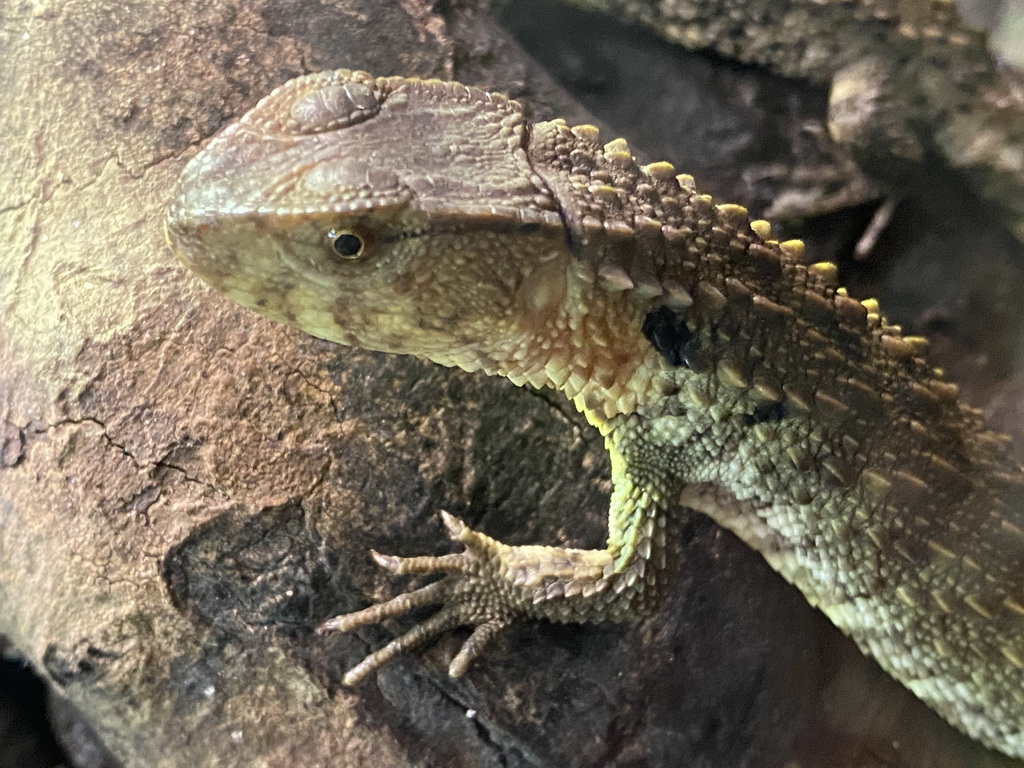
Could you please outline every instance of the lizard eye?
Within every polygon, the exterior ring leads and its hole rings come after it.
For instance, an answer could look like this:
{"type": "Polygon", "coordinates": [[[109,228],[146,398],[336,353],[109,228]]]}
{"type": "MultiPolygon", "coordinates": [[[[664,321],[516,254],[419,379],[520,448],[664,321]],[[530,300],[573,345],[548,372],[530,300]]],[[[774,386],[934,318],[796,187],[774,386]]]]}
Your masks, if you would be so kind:
{"type": "Polygon", "coordinates": [[[325,235],[335,254],[343,259],[351,261],[360,259],[366,254],[368,243],[366,236],[361,232],[349,229],[332,229],[325,235]]]}

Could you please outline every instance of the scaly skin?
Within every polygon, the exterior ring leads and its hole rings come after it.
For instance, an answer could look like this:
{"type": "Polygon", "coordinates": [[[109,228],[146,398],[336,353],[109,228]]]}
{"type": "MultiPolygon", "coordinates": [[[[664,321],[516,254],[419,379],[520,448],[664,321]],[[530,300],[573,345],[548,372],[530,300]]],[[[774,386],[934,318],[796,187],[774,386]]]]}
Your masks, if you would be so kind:
{"type": "Polygon", "coordinates": [[[749,220],[741,206],[715,205],[664,162],[638,167],[622,139],[602,146],[595,128],[556,121],[527,125],[517,102],[453,83],[382,78],[342,70],[297,78],[271,94],[194,158],[183,173],[167,222],[169,241],[179,257],[213,287],[269,317],[342,344],[417,356],[563,391],[605,436],[614,479],[607,548],[593,551],[539,546],[508,547],[445,516],[463,553],[421,558],[374,557],[394,573],[446,574],[434,584],[356,613],[328,620],[321,630],[346,630],[402,614],[414,606],[441,604],[438,613],[348,672],[352,684],[394,656],[461,624],[476,628],[449,670],[457,676],[501,629],[526,616],[568,621],[629,619],[653,608],[677,548],[676,514],[681,504],[706,513],[739,535],[894,676],[957,727],[986,744],[1018,757],[1024,754],[1024,476],[1007,456],[1005,440],[991,433],[922,357],[925,344],[886,322],[874,301],[857,302],[836,285],[832,264],[802,264],[800,242],[776,242],[766,222],[749,220]]]}
{"type": "Polygon", "coordinates": [[[937,158],[969,179],[977,193],[998,211],[1019,240],[1024,241],[1024,82],[1000,66],[987,47],[985,35],[963,25],[953,0],[566,0],[572,4],[646,25],[668,40],[690,48],[708,48],[730,58],[763,66],[788,77],[796,77],[830,86],[830,128],[835,139],[850,146],[869,172],[885,180],[902,175],[922,161],[937,158]]]}

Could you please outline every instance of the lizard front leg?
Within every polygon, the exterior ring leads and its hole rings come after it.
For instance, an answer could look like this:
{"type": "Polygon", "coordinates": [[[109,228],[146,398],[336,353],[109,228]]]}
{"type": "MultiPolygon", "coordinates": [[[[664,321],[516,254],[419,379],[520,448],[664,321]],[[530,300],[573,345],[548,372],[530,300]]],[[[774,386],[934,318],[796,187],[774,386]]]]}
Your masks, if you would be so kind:
{"type": "Polygon", "coordinates": [[[457,626],[473,626],[473,631],[449,666],[449,675],[459,677],[501,631],[522,618],[545,618],[557,622],[618,621],[633,619],[650,611],[660,591],[658,575],[665,570],[669,545],[676,539],[669,535],[670,517],[660,498],[634,482],[613,450],[613,492],[610,503],[608,544],[605,549],[591,550],[543,546],[509,546],[476,531],[449,514],[440,513],[452,539],[464,546],[464,552],[434,557],[395,557],[372,552],[377,564],[395,574],[443,574],[441,580],[359,611],[331,618],[318,627],[317,632],[346,631],[399,616],[422,606],[441,605],[435,614],[364,659],[345,674],[344,683],[354,685],[399,654],[415,650],[457,626]]]}

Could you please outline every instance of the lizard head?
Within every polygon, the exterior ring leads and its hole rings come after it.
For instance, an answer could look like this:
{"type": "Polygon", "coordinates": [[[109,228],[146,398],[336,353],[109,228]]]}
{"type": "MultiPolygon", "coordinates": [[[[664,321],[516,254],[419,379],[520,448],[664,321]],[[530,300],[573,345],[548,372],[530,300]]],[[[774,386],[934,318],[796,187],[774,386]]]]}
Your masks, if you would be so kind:
{"type": "Polygon", "coordinates": [[[527,128],[518,103],[454,83],[386,78],[342,70],[297,78],[273,92],[190,161],[182,175],[166,220],[167,239],[178,257],[208,283],[243,305],[322,338],[363,348],[413,354],[470,369],[496,369],[503,339],[522,338],[522,322],[544,324],[564,297],[565,269],[570,259],[558,206],[526,156],[527,128]]]}

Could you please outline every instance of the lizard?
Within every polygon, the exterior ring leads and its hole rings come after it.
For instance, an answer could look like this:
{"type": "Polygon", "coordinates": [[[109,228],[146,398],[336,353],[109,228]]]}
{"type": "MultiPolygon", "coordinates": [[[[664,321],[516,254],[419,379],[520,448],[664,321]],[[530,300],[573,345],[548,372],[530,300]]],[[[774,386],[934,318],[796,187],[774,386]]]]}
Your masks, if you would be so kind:
{"type": "Polygon", "coordinates": [[[840,145],[849,148],[864,170],[876,179],[901,187],[923,166],[936,161],[957,171],[1003,220],[1017,239],[1024,242],[1024,82],[1018,73],[1001,63],[989,48],[985,34],[964,24],[952,0],[639,0],[565,0],[570,4],[644,26],[668,41],[692,49],[710,49],[728,58],[829,88],[829,132],[840,145]]]}
{"type": "Polygon", "coordinates": [[[462,84],[335,70],[295,78],[273,92],[201,150],[184,168],[165,220],[167,240],[178,258],[212,287],[269,318],[339,344],[412,356],[562,392],[605,437],[613,482],[604,549],[506,545],[442,512],[445,527],[463,551],[439,556],[402,557],[372,553],[377,564],[395,574],[440,575],[440,579],[381,603],[322,622],[319,632],[348,631],[433,605],[438,611],[350,669],[343,680],[354,685],[400,653],[411,651],[459,625],[473,628],[448,669],[456,677],[506,628],[519,620],[627,621],[655,610],[679,556],[679,509],[696,509],[735,533],[892,675],[958,729],[1009,756],[1024,757],[1024,473],[1009,454],[1008,439],[986,430],[980,412],[960,403],[957,387],[926,362],[926,341],[890,324],[874,299],[856,300],[841,286],[833,263],[805,263],[801,241],[774,239],[771,226],[735,204],[718,204],[665,161],[640,166],[622,138],[603,143],[596,127],[557,120],[530,123],[516,100],[462,84]]]}

